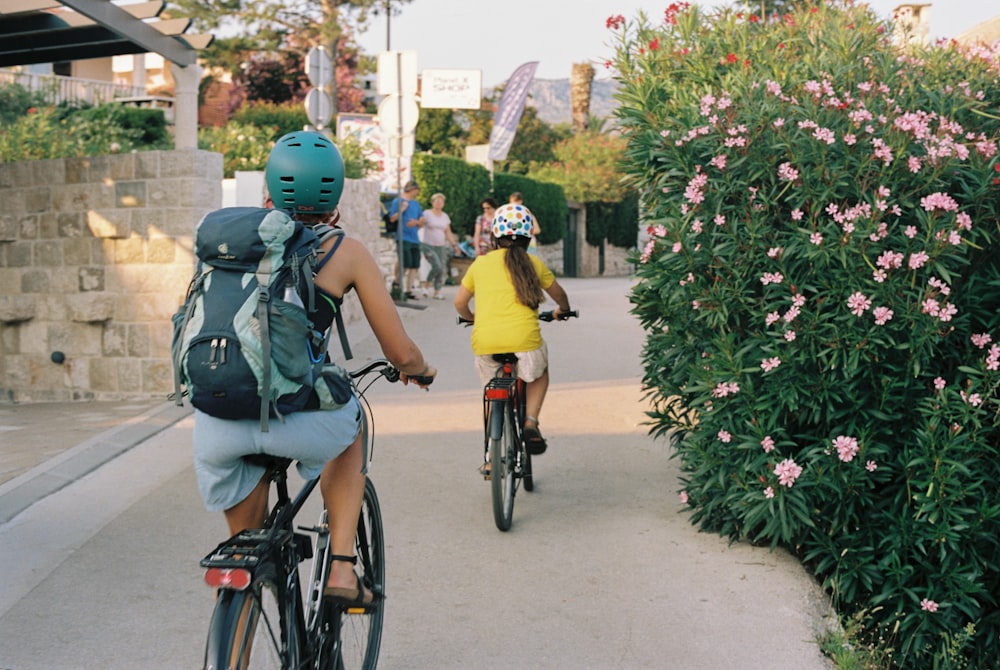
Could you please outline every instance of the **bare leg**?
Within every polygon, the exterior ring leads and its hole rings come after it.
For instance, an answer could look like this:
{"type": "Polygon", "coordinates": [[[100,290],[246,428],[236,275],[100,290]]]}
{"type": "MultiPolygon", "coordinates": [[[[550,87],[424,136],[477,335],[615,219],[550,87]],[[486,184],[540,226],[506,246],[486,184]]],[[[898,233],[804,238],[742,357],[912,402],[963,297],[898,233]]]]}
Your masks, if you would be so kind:
{"type": "Polygon", "coordinates": [[[526,383],[526,415],[532,419],[525,418],[525,427],[533,427],[537,428],[539,415],[549,384],[549,373],[547,369],[538,379],[526,383]]]}
{"type": "MultiPolygon", "coordinates": [[[[355,554],[355,536],[363,498],[366,478],[362,471],[363,450],[360,433],[354,443],[335,459],[327,463],[320,477],[320,488],[329,516],[331,554],[351,556],[355,554]]],[[[357,589],[357,582],[352,564],[344,561],[334,561],[331,566],[330,576],[327,586],[357,589]]]]}
{"type": "Polygon", "coordinates": [[[231,536],[249,528],[261,528],[264,524],[268,508],[268,498],[270,481],[266,473],[247,497],[235,506],[224,511],[225,516],[231,536]]]}

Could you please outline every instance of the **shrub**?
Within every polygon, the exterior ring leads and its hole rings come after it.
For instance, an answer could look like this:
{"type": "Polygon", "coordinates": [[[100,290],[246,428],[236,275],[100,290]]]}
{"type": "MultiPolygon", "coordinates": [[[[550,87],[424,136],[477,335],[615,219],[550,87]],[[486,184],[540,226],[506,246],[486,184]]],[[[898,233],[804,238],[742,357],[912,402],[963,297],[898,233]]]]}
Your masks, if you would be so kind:
{"type": "Polygon", "coordinates": [[[309,122],[304,106],[301,102],[278,104],[267,102],[254,102],[244,105],[232,115],[231,121],[243,125],[251,125],[260,128],[275,128],[275,139],[290,132],[302,130],[309,122]]]}
{"type": "Polygon", "coordinates": [[[12,124],[0,129],[0,160],[6,162],[88,156],[94,156],[125,152],[145,148],[140,142],[143,132],[140,128],[124,128],[118,115],[122,108],[117,105],[109,105],[110,111],[98,113],[86,113],[51,107],[33,109],[28,114],[19,118],[12,124]]]}
{"type": "Polygon", "coordinates": [[[472,234],[476,218],[481,214],[480,202],[489,195],[490,180],[488,172],[483,166],[469,163],[459,158],[427,154],[418,154],[413,157],[412,166],[413,177],[422,187],[421,196],[422,206],[429,207],[431,194],[441,192],[446,195],[445,209],[451,219],[453,232],[461,239],[465,235],[472,234]]]}
{"type": "Polygon", "coordinates": [[[789,14],[762,18],[728,9],[710,17],[684,2],[668,6],[663,23],[610,17],[621,89],[618,115],[628,139],[627,170],[642,194],[649,239],[639,258],[632,304],[647,333],[644,382],[653,396],[652,432],[675,435],[683,489],[694,523],[729,536],[789,547],[820,579],[844,617],[867,611],[870,635],[896,641],[895,668],[1000,667],[1000,522],[998,396],[1000,377],[1000,166],[997,161],[998,52],[952,45],[903,53],[889,44],[887,27],[852,2],[805,3],[789,14]]]}
{"type": "Polygon", "coordinates": [[[224,176],[231,179],[237,171],[263,171],[270,151],[277,136],[277,127],[259,127],[230,120],[225,126],[199,129],[198,144],[200,149],[217,152],[223,155],[224,176]]]}
{"type": "Polygon", "coordinates": [[[33,91],[20,84],[11,83],[0,85],[0,127],[6,126],[13,123],[20,117],[27,115],[29,109],[35,109],[47,106],[46,97],[42,91],[33,91]]]}
{"type": "Polygon", "coordinates": [[[501,203],[507,202],[511,193],[518,191],[522,193],[524,204],[537,216],[541,226],[541,232],[537,239],[540,244],[553,244],[565,238],[567,227],[568,208],[563,187],[557,184],[533,179],[525,176],[507,173],[496,173],[494,177],[494,197],[501,203]]]}

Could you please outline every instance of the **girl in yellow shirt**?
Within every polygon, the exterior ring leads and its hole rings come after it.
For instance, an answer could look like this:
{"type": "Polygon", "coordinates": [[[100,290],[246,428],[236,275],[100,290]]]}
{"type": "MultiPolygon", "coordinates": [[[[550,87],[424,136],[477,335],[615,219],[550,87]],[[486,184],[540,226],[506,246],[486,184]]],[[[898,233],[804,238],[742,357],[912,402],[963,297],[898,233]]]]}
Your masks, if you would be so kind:
{"type": "Polygon", "coordinates": [[[539,306],[546,292],[558,305],[552,314],[558,319],[559,315],[570,311],[569,298],[548,267],[538,257],[527,253],[535,220],[529,209],[519,204],[506,204],[495,211],[492,227],[495,249],[483,256],[477,257],[465,274],[454,300],[455,307],[460,316],[473,322],[471,341],[477,369],[483,385],[494,376],[501,364],[492,359],[493,354],[516,353],[518,360],[518,375],[526,384],[526,411],[524,435],[528,452],[534,455],[544,453],[547,446],[539,431],[538,419],[549,383],[547,348],[541,334],[537,316],[539,306]],[[469,307],[475,296],[475,314],[469,307]]]}

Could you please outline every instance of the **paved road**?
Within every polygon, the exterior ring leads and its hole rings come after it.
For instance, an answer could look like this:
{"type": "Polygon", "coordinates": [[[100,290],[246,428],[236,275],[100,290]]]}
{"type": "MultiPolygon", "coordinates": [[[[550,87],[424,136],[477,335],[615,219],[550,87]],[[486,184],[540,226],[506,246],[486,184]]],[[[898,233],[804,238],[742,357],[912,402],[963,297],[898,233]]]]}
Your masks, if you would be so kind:
{"type": "MultiPolygon", "coordinates": [[[[407,327],[442,373],[431,392],[382,384],[370,393],[377,426],[372,476],[381,496],[388,543],[388,598],[380,669],[542,668],[634,668],[830,670],[814,643],[826,609],[822,594],[793,558],[696,532],[677,501],[677,470],[666,443],[646,436],[640,380],[641,331],[628,313],[628,279],[564,280],[581,320],[543,325],[550,347],[554,381],[540,422],[551,448],[536,460],[536,490],[517,497],[513,529],[501,534],[493,525],[488,484],[475,475],[481,448],[480,394],[468,346],[468,332],[455,326],[450,302],[430,301],[426,310],[401,309],[407,327]]],[[[198,560],[225,535],[222,517],[202,510],[190,464],[190,418],[185,418],[41,500],[0,527],[0,668],[15,670],[198,668],[213,595],[202,584],[198,560]]],[[[358,324],[351,331],[358,362],[377,355],[371,335],[358,324]]],[[[29,473],[44,474],[44,463],[29,473]]]]}

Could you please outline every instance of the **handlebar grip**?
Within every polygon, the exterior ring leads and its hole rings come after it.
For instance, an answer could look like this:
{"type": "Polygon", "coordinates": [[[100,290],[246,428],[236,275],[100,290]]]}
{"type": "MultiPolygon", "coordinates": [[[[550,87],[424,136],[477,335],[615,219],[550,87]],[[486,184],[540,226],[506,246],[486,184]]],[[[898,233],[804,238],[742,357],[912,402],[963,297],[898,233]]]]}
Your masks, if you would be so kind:
{"type": "Polygon", "coordinates": [[[408,375],[408,379],[413,381],[420,385],[424,386],[429,385],[434,381],[435,377],[431,376],[411,375],[408,375]]]}

